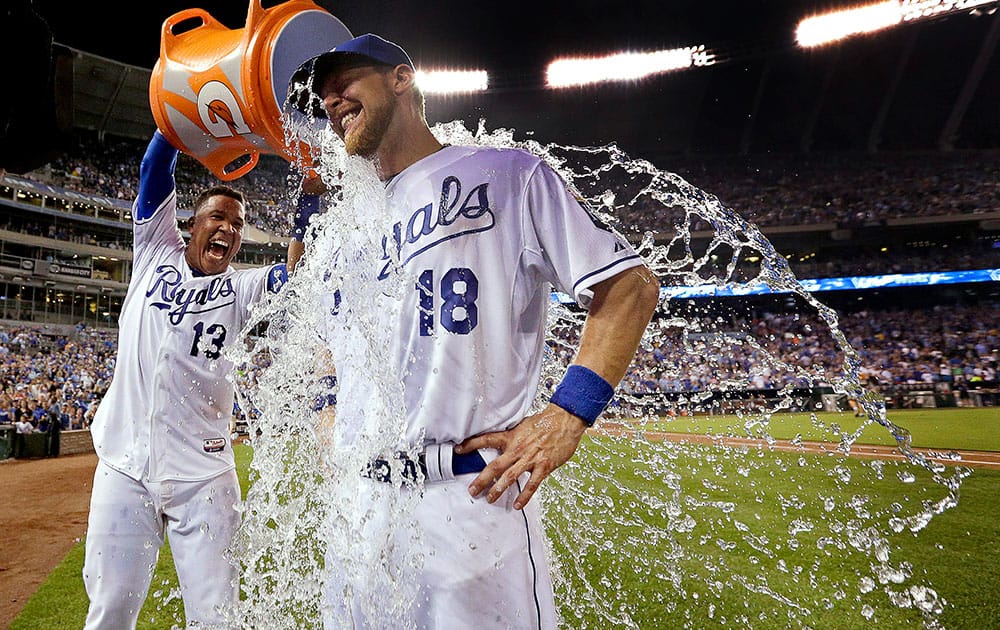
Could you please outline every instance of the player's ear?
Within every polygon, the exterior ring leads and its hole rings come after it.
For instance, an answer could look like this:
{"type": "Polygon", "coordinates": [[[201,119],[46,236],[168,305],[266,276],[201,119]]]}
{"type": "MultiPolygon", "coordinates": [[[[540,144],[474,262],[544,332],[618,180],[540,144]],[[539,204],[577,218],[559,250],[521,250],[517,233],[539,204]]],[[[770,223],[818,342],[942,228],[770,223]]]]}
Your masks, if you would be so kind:
{"type": "Polygon", "coordinates": [[[415,70],[408,65],[404,64],[399,64],[392,71],[394,90],[396,94],[401,94],[412,87],[415,81],[415,70]]]}
{"type": "Polygon", "coordinates": [[[192,215],[192,216],[188,218],[186,222],[186,226],[189,232],[192,229],[195,223],[195,215],[192,215]]]}

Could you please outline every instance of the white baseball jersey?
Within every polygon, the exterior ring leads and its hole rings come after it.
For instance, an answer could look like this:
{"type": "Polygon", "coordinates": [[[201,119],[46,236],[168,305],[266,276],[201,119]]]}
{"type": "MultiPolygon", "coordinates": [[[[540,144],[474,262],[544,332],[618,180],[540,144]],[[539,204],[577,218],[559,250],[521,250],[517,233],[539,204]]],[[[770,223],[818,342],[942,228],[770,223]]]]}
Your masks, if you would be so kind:
{"type": "Polygon", "coordinates": [[[177,226],[175,185],[173,171],[177,153],[157,132],[143,160],[139,196],[133,206],[134,240],[132,276],[119,319],[119,347],[113,380],[96,413],[91,430],[97,454],[104,463],[138,481],[148,474],[171,479],[205,479],[232,467],[228,438],[228,422],[232,409],[232,384],[224,380],[229,366],[221,361],[211,371],[215,345],[222,346],[221,325],[232,342],[246,320],[248,304],[258,296],[275,268],[283,275],[285,265],[197,278],[185,260],[185,243],[177,226]],[[217,421],[219,412],[225,416],[212,434],[224,439],[225,458],[212,451],[221,443],[210,440],[203,423],[217,421]],[[216,319],[195,320],[194,314],[210,304],[226,304],[214,314],[216,319]],[[175,319],[187,326],[188,340],[179,338],[175,319]],[[205,345],[206,351],[191,357],[195,341],[205,345]],[[192,362],[200,356],[205,370],[199,374],[192,362]],[[180,379],[183,370],[186,381],[168,382],[170,373],[180,379]],[[189,280],[193,283],[185,289],[179,288],[189,280]],[[194,327],[202,320],[201,332],[194,327]],[[177,440],[187,439],[182,447],[177,440]],[[229,388],[228,399],[222,391],[229,388]],[[159,460],[151,463],[151,454],[159,460]]]}
{"type": "Polygon", "coordinates": [[[233,364],[224,354],[228,344],[236,343],[243,327],[249,319],[251,306],[262,298],[265,291],[277,292],[287,279],[286,267],[282,264],[249,270],[231,271],[217,275],[196,277],[170,289],[157,290],[148,300],[148,308],[158,309],[156,315],[166,320],[152,379],[152,391],[149,414],[150,436],[149,481],[181,480],[192,481],[210,478],[235,466],[229,436],[229,424],[234,407],[234,385],[229,376],[233,364]]]}
{"type": "MultiPolygon", "coordinates": [[[[533,154],[519,150],[449,146],[413,164],[387,183],[386,192],[396,225],[386,247],[395,247],[407,276],[415,280],[385,329],[393,334],[393,355],[403,380],[409,444],[459,442],[479,433],[509,429],[528,414],[537,388],[545,338],[545,321],[552,287],[573,296],[582,307],[589,307],[592,285],[644,262],[624,238],[593,219],[567,188],[560,176],[533,154]]],[[[339,400],[344,403],[344,391],[364,390],[364,382],[352,388],[350,380],[366,378],[348,365],[336,365],[342,385],[339,400]]],[[[390,269],[390,252],[386,252],[380,278],[390,269]]],[[[337,363],[336,331],[333,327],[331,345],[337,363]]],[[[338,421],[351,422],[340,406],[338,421]]]]}
{"type": "Polygon", "coordinates": [[[146,471],[150,450],[152,380],[160,346],[165,334],[166,321],[151,304],[152,301],[169,301],[173,289],[193,275],[185,260],[185,244],[177,226],[175,190],[171,187],[151,217],[143,219],[134,205],[134,243],[132,276],[119,319],[118,355],[112,382],[97,411],[91,429],[96,452],[103,461],[113,468],[135,479],[141,479],[146,471]]]}

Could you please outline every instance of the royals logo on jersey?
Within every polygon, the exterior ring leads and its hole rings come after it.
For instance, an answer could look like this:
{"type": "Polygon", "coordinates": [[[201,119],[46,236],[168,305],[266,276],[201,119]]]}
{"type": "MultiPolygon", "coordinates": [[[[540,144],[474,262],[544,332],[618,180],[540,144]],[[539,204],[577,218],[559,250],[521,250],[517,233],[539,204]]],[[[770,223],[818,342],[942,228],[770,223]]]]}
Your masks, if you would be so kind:
{"type": "Polygon", "coordinates": [[[232,306],[237,300],[232,276],[224,275],[196,279],[182,286],[179,271],[171,266],[163,266],[157,270],[159,274],[151,287],[147,292],[147,298],[155,296],[160,300],[153,299],[149,303],[150,307],[166,311],[171,324],[178,326],[187,315],[204,315],[210,312],[232,306]]]}
{"type": "Polygon", "coordinates": [[[477,182],[469,188],[468,180],[465,186],[460,178],[454,175],[446,175],[441,182],[439,198],[436,203],[428,203],[414,210],[407,220],[394,223],[391,246],[389,237],[383,237],[383,258],[386,262],[379,274],[379,281],[387,278],[391,259],[388,247],[393,247],[400,264],[404,266],[413,258],[434,247],[456,238],[488,231],[496,225],[496,216],[491,208],[488,182],[477,182]]]}

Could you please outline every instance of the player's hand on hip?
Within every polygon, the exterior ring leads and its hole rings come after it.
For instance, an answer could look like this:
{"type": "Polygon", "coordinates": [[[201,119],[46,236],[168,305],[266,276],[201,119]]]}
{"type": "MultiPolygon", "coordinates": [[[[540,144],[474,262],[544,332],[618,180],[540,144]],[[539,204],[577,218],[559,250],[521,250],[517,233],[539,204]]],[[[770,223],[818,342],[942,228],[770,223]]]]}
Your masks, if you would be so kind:
{"type": "Polygon", "coordinates": [[[500,455],[481,472],[469,487],[470,494],[475,497],[487,491],[486,499],[493,504],[525,471],[530,473],[529,480],[514,502],[514,509],[522,509],[530,500],[544,479],[554,470],[570,459],[578,446],[587,427],[582,420],[559,407],[550,404],[541,413],[524,418],[518,425],[506,431],[483,434],[466,440],[454,449],[459,453],[467,453],[478,448],[492,448],[500,451],[500,455]]]}

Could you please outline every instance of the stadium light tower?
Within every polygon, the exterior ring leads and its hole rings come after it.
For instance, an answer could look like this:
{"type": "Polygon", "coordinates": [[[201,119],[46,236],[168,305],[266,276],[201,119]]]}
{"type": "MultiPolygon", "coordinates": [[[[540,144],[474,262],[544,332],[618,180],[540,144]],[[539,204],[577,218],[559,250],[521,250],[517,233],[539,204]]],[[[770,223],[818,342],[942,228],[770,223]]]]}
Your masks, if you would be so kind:
{"type": "Polygon", "coordinates": [[[998,5],[997,0],[887,0],[885,1],[831,12],[806,18],[799,22],[796,29],[796,41],[800,47],[813,47],[830,43],[853,36],[870,33],[896,26],[902,23],[942,16],[949,13],[971,11],[989,5],[998,5]]]}
{"type": "Polygon", "coordinates": [[[624,52],[601,57],[573,58],[560,58],[548,64],[546,74],[546,85],[551,88],[562,88],[611,81],[633,81],[660,73],[674,71],[696,66],[709,66],[715,63],[715,55],[704,46],[704,45],[642,53],[638,52],[624,52]]]}
{"type": "Polygon", "coordinates": [[[488,72],[481,70],[463,71],[453,70],[417,71],[416,82],[425,93],[445,94],[464,93],[486,91],[489,86],[488,72]]]}

